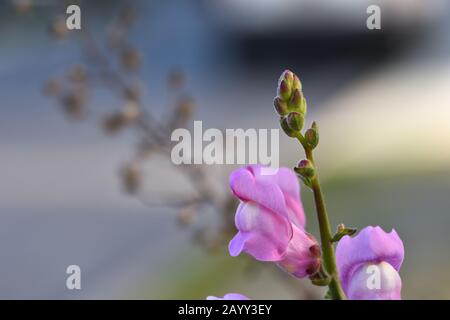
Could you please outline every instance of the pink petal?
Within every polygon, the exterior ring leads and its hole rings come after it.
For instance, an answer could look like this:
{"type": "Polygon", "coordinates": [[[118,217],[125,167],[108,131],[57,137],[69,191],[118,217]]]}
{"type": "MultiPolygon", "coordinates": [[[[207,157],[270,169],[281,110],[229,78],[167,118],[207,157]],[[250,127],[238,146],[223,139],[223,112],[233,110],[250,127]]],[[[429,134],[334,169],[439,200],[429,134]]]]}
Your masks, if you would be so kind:
{"type": "Polygon", "coordinates": [[[293,225],[293,236],[290,242],[284,259],[277,264],[289,273],[299,278],[302,278],[315,273],[320,266],[320,251],[310,249],[315,246],[318,247],[316,239],[301,229],[293,225]]]}
{"type": "Polygon", "coordinates": [[[300,198],[300,185],[297,176],[294,171],[290,169],[285,167],[279,168],[276,174],[272,176],[270,175],[261,175],[261,166],[254,169],[255,175],[259,181],[266,181],[277,184],[281,190],[284,195],[290,221],[300,228],[305,228],[306,220],[302,204],[300,198]]]}
{"type": "Polygon", "coordinates": [[[261,171],[263,167],[260,165],[251,165],[237,170],[232,173],[230,177],[230,185],[234,194],[243,201],[252,201],[260,204],[277,213],[287,216],[291,222],[299,227],[304,228],[306,221],[302,204],[300,200],[300,188],[297,176],[293,171],[287,168],[279,168],[276,174],[272,175],[263,175],[261,171]]]}
{"type": "Polygon", "coordinates": [[[256,259],[262,261],[278,261],[282,259],[286,251],[293,234],[292,226],[286,218],[271,211],[262,206],[252,202],[246,202],[239,205],[235,218],[235,224],[239,231],[229,243],[229,251],[231,256],[237,256],[243,251],[251,255],[256,259]]]}
{"type": "Polygon", "coordinates": [[[230,186],[234,194],[242,201],[251,201],[261,205],[275,213],[282,215],[286,217],[288,216],[287,210],[283,193],[277,184],[273,183],[273,180],[269,179],[260,179],[261,175],[255,175],[254,169],[257,169],[257,167],[248,166],[237,170],[230,175],[230,186]]]}
{"type": "Polygon", "coordinates": [[[354,271],[348,285],[347,292],[347,297],[352,300],[401,300],[401,290],[402,284],[401,279],[397,271],[388,262],[382,262],[378,264],[367,264],[361,265],[358,269],[354,271]]]}
{"type": "Polygon", "coordinates": [[[208,295],[207,300],[250,300],[250,298],[249,298],[244,295],[236,293],[227,293],[229,294],[225,294],[223,298],[214,296],[209,296],[208,295]]]}
{"type": "Polygon", "coordinates": [[[371,263],[379,263],[384,261],[390,264],[395,270],[399,271],[404,258],[404,250],[403,243],[394,229],[389,233],[384,232],[380,227],[373,227],[369,226],[360,231],[358,235],[354,237],[344,236],[339,242],[336,249],[336,260],[340,277],[344,290],[348,287],[352,272],[362,264],[371,263]]]}

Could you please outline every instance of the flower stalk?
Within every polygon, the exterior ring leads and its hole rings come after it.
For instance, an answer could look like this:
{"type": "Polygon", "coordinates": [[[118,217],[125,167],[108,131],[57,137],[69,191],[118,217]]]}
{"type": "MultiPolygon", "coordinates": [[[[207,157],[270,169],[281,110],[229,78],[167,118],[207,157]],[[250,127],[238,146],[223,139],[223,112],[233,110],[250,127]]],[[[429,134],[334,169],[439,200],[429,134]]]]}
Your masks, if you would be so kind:
{"type": "MultiPolygon", "coordinates": [[[[315,204],[319,225],[323,262],[324,267],[330,278],[329,288],[331,297],[332,299],[341,300],[346,299],[346,297],[340,282],[336,265],[336,261],[332,239],[333,237],[324,199],[319,180],[317,170],[311,181],[311,187],[313,191],[315,204]]],[[[304,146],[307,159],[311,162],[315,168],[315,164],[312,150],[304,146]]],[[[303,146],[304,139],[299,139],[303,146]]]]}
{"type": "Polygon", "coordinates": [[[307,109],[306,100],[303,95],[301,82],[295,74],[287,70],[281,75],[277,91],[278,95],[274,101],[274,105],[277,112],[281,117],[280,122],[284,131],[288,136],[297,138],[303,147],[307,160],[300,161],[299,165],[294,169],[306,185],[312,189],[314,195],[314,199],[319,226],[322,252],[322,261],[324,269],[330,279],[329,284],[329,294],[332,299],[347,299],[339,279],[333,242],[333,236],[320,183],[316,165],[314,161],[313,150],[319,143],[319,134],[317,125],[314,121],[310,129],[306,129],[305,136],[301,133],[305,120],[307,109]]]}

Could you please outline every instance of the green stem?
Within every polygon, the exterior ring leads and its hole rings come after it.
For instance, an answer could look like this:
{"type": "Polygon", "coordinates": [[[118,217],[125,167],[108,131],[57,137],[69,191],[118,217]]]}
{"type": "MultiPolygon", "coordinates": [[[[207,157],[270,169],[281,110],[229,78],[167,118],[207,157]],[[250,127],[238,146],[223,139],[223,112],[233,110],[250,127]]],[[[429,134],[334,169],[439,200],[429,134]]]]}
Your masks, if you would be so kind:
{"type": "MultiPolygon", "coordinates": [[[[318,174],[316,169],[315,177],[312,180],[312,187],[318,219],[319,225],[321,242],[323,262],[325,269],[331,278],[329,288],[332,299],[341,300],[346,299],[346,297],[340,282],[337,269],[333,243],[332,242],[332,232],[328,217],[324,199],[319,180],[318,174]]],[[[303,137],[297,137],[304,147],[307,159],[316,167],[314,161],[312,150],[311,150],[305,146],[303,137]]]]}

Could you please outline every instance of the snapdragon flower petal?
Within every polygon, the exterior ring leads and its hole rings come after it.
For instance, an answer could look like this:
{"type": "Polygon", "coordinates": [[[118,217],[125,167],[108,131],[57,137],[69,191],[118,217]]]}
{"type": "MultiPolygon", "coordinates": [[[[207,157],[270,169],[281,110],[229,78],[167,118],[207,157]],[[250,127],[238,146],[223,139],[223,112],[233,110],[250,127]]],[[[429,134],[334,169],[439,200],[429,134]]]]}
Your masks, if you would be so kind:
{"type": "Polygon", "coordinates": [[[253,202],[242,202],[239,206],[235,218],[235,224],[239,231],[229,243],[229,251],[231,256],[237,256],[243,251],[251,255],[256,259],[262,261],[278,261],[283,258],[287,249],[293,233],[291,223],[284,217],[269,210],[263,206],[253,202]]]}
{"type": "Polygon", "coordinates": [[[259,179],[260,176],[256,174],[255,166],[248,166],[237,170],[230,175],[230,187],[236,197],[245,202],[249,201],[257,203],[278,214],[288,217],[288,215],[284,197],[282,192],[278,185],[272,182],[274,180],[259,179]]]}
{"type": "Polygon", "coordinates": [[[289,273],[299,278],[302,278],[313,274],[320,268],[320,251],[318,243],[314,237],[294,225],[293,228],[293,236],[290,242],[284,259],[277,263],[280,267],[289,273]]]}
{"type": "Polygon", "coordinates": [[[375,227],[369,226],[360,231],[355,237],[345,236],[339,241],[336,250],[336,260],[342,285],[345,291],[347,292],[353,272],[362,265],[368,263],[374,263],[387,262],[398,272],[404,259],[404,249],[402,241],[394,229],[389,233],[384,232],[379,226],[375,227]]]}
{"type": "Polygon", "coordinates": [[[225,294],[224,297],[209,296],[208,295],[207,300],[250,300],[250,298],[249,298],[244,295],[237,293],[227,293],[229,294],[225,294]]]}
{"type": "Polygon", "coordinates": [[[291,222],[299,227],[304,228],[306,221],[302,204],[300,200],[300,187],[298,179],[293,171],[287,168],[279,168],[274,175],[266,175],[262,174],[263,165],[250,165],[233,172],[230,177],[230,186],[234,194],[242,201],[252,201],[262,205],[276,213],[286,216],[291,222]]]}
{"type": "Polygon", "coordinates": [[[347,297],[352,300],[401,300],[401,290],[402,284],[400,276],[397,271],[391,264],[383,261],[383,262],[377,264],[369,263],[362,265],[354,271],[349,281],[347,291],[347,297]]]}

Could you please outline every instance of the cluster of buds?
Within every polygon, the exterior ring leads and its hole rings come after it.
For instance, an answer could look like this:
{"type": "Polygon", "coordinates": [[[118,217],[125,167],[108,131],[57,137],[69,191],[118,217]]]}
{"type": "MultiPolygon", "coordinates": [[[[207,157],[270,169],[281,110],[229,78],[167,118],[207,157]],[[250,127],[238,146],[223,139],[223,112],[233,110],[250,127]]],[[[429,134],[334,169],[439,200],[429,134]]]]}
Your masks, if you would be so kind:
{"type": "Polygon", "coordinates": [[[278,83],[277,94],[276,98],[274,100],[274,106],[276,111],[280,116],[280,120],[281,126],[287,135],[291,137],[294,137],[302,130],[307,109],[306,99],[303,96],[301,83],[299,79],[293,72],[286,70],[281,76],[278,83]]]}
{"type": "Polygon", "coordinates": [[[70,68],[64,78],[53,78],[47,81],[44,87],[44,92],[46,95],[55,97],[59,100],[63,110],[68,117],[72,119],[80,119],[85,115],[86,109],[86,102],[89,94],[88,85],[87,72],[84,66],[77,64],[70,68]]]}
{"type": "Polygon", "coordinates": [[[140,108],[137,102],[131,101],[127,101],[124,107],[119,111],[106,116],[103,122],[103,126],[106,132],[111,133],[115,133],[124,128],[128,125],[134,122],[138,117],[140,112],[140,108]]]}

